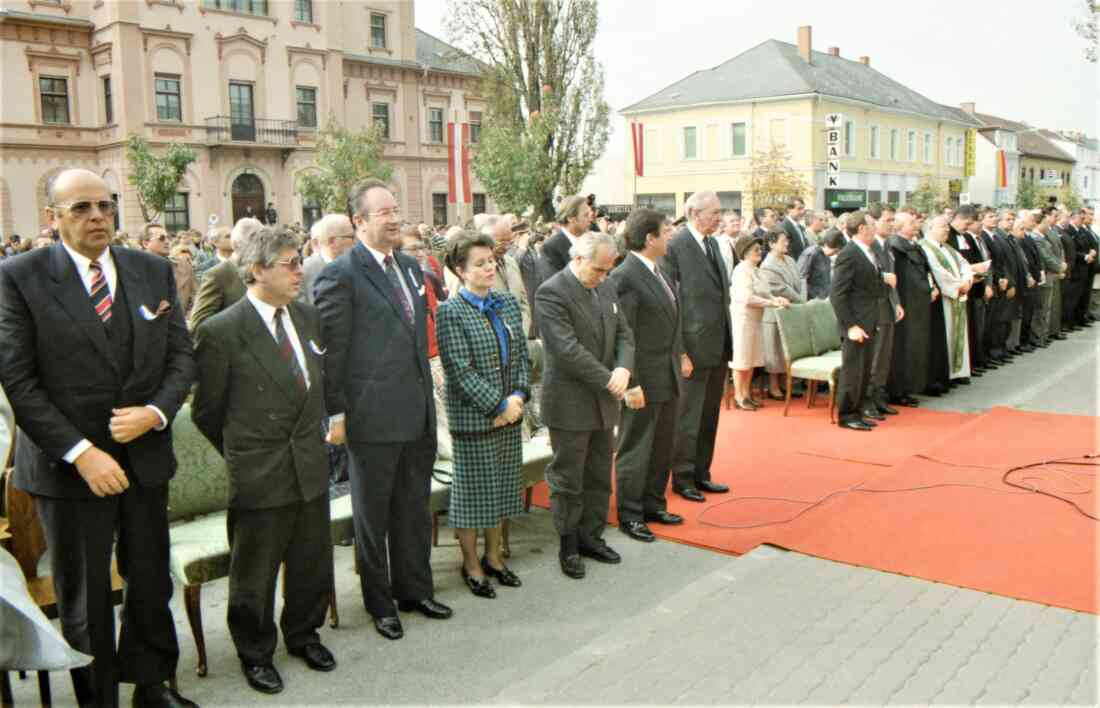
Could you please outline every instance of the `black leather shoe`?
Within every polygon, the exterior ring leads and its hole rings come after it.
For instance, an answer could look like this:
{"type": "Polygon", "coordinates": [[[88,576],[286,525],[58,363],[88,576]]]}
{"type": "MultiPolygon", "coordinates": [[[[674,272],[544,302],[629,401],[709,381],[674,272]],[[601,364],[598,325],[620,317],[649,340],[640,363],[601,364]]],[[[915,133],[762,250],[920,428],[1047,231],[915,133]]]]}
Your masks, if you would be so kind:
{"type": "Polygon", "coordinates": [[[878,412],[885,415],[898,415],[899,412],[895,409],[888,405],[879,405],[877,408],[878,412]]]}
{"type": "Polygon", "coordinates": [[[1049,336],[1051,339],[1056,340],[1063,340],[1067,339],[1066,335],[1062,334],[1060,332],[1049,336]]]}
{"type": "Polygon", "coordinates": [[[970,379],[963,377],[965,378],[956,379],[955,382],[961,385],[970,385],[971,383],[970,379]]]}
{"type": "Polygon", "coordinates": [[[626,521],[620,523],[620,531],[626,535],[636,540],[644,542],[652,542],[656,540],[655,536],[649,528],[642,521],[626,521]]]}
{"type": "Polygon", "coordinates": [[[319,642],[314,642],[299,648],[288,649],[288,653],[293,656],[303,659],[309,668],[316,671],[327,672],[334,670],[336,667],[336,660],[330,651],[319,642]]]}
{"type": "Polygon", "coordinates": [[[415,611],[431,619],[447,619],[451,617],[453,613],[449,607],[430,598],[417,601],[398,601],[398,609],[404,612],[410,612],[415,611]]]}
{"type": "Polygon", "coordinates": [[[720,484],[707,480],[697,482],[697,488],[708,493],[715,493],[719,494],[724,493],[728,493],[731,489],[726,485],[720,484]]]}
{"type": "Polygon", "coordinates": [[[176,691],[169,688],[162,683],[155,683],[151,684],[140,684],[136,686],[132,696],[132,707],[137,708],[199,708],[198,704],[183,697],[176,691]]]}
{"type": "Polygon", "coordinates": [[[563,573],[567,576],[574,579],[581,579],[585,577],[585,567],[582,558],[577,553],[559,558],[560,564],[563,573]]]}
{"type": "Polygon", "coordinates": [[[602,546],[593,548],[582,545],[578,548],[581,556],[587,557],[606,564],[616,564],[621,562],[621,556],[604,543],[602,546]]]}
{"type": "Polygon", "coordinates": [[[674,487],[673,491],[689,501],[698,502],[705,502],[706,500],[704,495],[694,487],[674,487]]]}
{"type": "Polygon", "coordinates": [[[284,687],[281,677],[272,664],[250,665],[242,662],[241,667],[249,686],[259,692],[267,694],[276,694],[282,692],[284,687]]]}
{"type": "Polygon", "coordinates": [[[862,410],[862,417],[868,419],[876,421],[884,421],[885,417],[883,414],[879,413],[877,409],[869,409],[862,410]]]}
{"type": "Polygon", "coordinates": [[[907,407],[918,407],[920,403],[919,400],[911,396],[908,396],[898,401],[899,405],[907,407]]]}
{"type": "Polygon", "coordinates": [[[465,584],[475,596],[493,600],[496,596],[495,591],[487,576],[480,579],[471,576],[464,566],[461,569],[461,575],[465,584]]]}
{"type": "Polygon", "coordinates": [[[862,424],[870,428],[874,428],[877,427],[877,423],[865,417],[861,417],[859,420],[862,424]]]}
{"type": "Polygon", "coordinates": [[[382,617],[374,618],[374,625],[379,634],[388,639],[393,640],[397,640],[403,637],[403,629],[400,620],[397,616],[386,616],[382,617]]]}
{"type": "Polygon", "coordinates": [[[493,578],[500,584],[507,587],[518,587],[522,586],[522,582],[518,576],[506,566],[502,565],[501,569],[492,568],[486,557],[482,557],[481,566],[486,575],[493,578]]]}
{"type": "Polygon", "coordinates": [[[862,421],[854,420],[844,421],[839,424],[842,428],[859,431],[870,431],[874,428],[862,421]]]}
{"type": "Polygon", "coordinates": [[[984,375],[983,372],[984,370],[971,369],[971,376],[974,377],[981,377],[984,375]]]}
{"type": "Polygon", "coordinates": [[[668,525],[678,525],[682,524],[684,520],[682,516],[665,511],[657,511],[659,512],[646,513],[643,518],[646,523],[658,523],[668,525]]]}

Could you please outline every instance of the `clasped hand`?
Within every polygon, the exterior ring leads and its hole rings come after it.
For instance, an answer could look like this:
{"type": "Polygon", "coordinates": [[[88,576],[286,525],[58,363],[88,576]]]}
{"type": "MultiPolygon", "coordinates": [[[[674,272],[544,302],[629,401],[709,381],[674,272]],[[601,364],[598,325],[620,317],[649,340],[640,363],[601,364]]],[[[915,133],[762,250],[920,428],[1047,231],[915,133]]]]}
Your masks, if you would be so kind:
{"type": "Polygon", "coordinates": [[[865,330],[861,327],[857,325],[854,325],[849,328],[847,333],[848,337],[851,341],[862,343],[868,339],[868,336],[865,330]]]}
{"type": "Polygon", "coordinates": [[[125,473],[114,458],[106,452],[91,446],[76,459],[74,464],[78,472],[88,485],[92,492],[98,497],[102,497],[120,494],[128,488],[129,483],[125,473]]]}
{"type": "Polygon", "coordinates": [[[606,386],[606,390],[617,400],[622,400],[625,394],[630,378],[630,371],[621,367],[617,367],[612,373],[610,380],[606,386]]]}
{"type": "Polygon", "coordinates": [[[639,386],[635,386],[635,387],[626,391],[624,401],[626,406],[631,409],[636,410],[641,409],[645,407],[645,399],[643,389],[639,386]]]}
{"type": "Polygon", "coordinates": [[[513,424],[522,418],[524,410],[524,404],[521,397],[513,395],[508,397],[505,409],[502,413],[495,418],[493,422],[494,427],[500,427],[513,424]]]}
{"type": "Polygon", "coordinates": [[[155,427],[160,423],[160,419],[156,412],[145,406],[112,409],[112,417],[109,423],[109,429],[113,440],[119,443],[126,444],[136,439],[155,427]]]}

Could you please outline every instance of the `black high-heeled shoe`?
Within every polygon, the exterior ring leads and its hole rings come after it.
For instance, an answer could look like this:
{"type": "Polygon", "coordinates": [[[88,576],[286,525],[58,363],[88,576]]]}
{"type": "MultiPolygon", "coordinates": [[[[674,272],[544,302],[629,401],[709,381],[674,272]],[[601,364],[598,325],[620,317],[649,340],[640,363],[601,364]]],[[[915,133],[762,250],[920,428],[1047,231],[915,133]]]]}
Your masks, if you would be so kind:
{"type": "Polygon", "coordinates": [[[523,584],[520,579],[515,573],[505,566],[500,569],[493,568],[489,563],[487,558],[483,557],[481,561],[481,566],[487,577],[492,577],[501,585],[509,587],[519,587],[523,584]]]}
{"type": "Polygon", "coordinates": [[[751,402],[747,401],[735,400],[735,405],[738,410],[752,412],[754,412],[758,409],[751,402]]]}
{"type": "Polygon", "coordinates": [[[469,575],[464,565],[461,569],[461,575],[466,585],[475,596],[491,599],[496,598],[496,593],[487,577],[483,578],[479,580],[469,575]]]}

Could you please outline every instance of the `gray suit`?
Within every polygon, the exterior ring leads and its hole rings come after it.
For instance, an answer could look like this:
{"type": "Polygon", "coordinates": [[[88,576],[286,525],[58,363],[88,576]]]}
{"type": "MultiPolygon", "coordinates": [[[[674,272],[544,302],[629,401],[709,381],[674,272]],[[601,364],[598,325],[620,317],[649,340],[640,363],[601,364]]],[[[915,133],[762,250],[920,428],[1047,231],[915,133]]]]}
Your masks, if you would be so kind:
{"type": "Polygon", "coordinates": [[[492,290],[498,292],[505,292],[514,296],[518,302],[521,314],[524,334],[529,337],[531,326],[531,307],[529,303],[522,273],[519,264],[513,256],[506,253],[497,260],[497,273],[498,277],[494,284],[492,290]]]}
{"type": "Polygon", "coordinates": [[[189,325],[192,332],[196,331],[205,319],[226,309],[245,296],[245,286],[240,276],[238,267],[235,260],[228,260],[217,264],[208,270],[202,280],[191,311],[189,325]]]}
{"type": "Polygon", "coordinates": [[[807,299],[828,299],[831,287],[832,269],[832,261],[824,252],[820,245],[815,244],[807,248],[797,260],[797,266],[801,277],[806,283],[807,299]]]}
{"type": "Polygon", "coordinates": [[[322,253],[318,251],[307,258],[304,262],[302,268],[302,281],[301,288],[298,299],[301,302],[312,305],[315,305],[314,290],[314,284],[319,274],[327,263],[323,257],[322,253]]]}
{"type": "Polygon", "coordinates": [[[543,337],[545,356],[541,412],[550,432],[553,457],[546,470],[554,522],[565,546],[574,552],[577,547],[601,548],[611,489],[612,434],[619,417],[620,403],[605,389],[615,368],[634,369],[634,341],[613,283],[606,281],[593,290],[585,289],[568,266],[550,277],[536,292],[536,314],[543,337]]]}
{"type": "MultiPolygon", "coordinates": [[[[1052,336],[1060,333],[1062,328],[1062,287],[1061,270],[1060,266],[1053,274],[1048,274],[1048,278],[1053,278],[1053,284],[1048,312],[1048,324],[1047,335],[1052,336]]],[[[1051,252],[1061,265],[1065,263],[1065,251],[1059,233],[1052,228],[1042,235],[1044,240],[1049,246],[1051,252]]]]}

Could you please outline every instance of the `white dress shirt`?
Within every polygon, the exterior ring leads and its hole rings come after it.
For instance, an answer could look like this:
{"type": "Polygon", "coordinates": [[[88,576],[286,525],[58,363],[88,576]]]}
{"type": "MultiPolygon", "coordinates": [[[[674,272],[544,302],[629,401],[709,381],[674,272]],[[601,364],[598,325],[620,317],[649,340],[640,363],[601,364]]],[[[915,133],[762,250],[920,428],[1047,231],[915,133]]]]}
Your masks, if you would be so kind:
{"type": "MultiPolygon", "coordinates": [[[[95,276],[90,266],[92,260],[72,249],[65,241],[60,242],[72,260],[84,287],[90,298],[93,280],[95,276]]],[[[107,282],[109,293],[113,303],[117,289],[117,270],[110,249],[106,247],[97,259],[102,273],[107,282]]],[[[72,465],[85,451],[93,446],[90,440],[83,439],[63,455],[62,459],[72,465]]],[[[155,405],[149,404],[145,406],[155,411],[161,423],[153,428],[159,431],[164,430],[167,426],[167,419],[163,412],[155,405]]],[[[129,313],[120,313],[119,316],[129,316],[129,313]]]]}
{"type": "Polygon", "coordinates": [[[709,253],[704,242],[706,237],[697,230],[695,228],[690,222],[687,226],[690,233],[705,255],[709,258],[709,253]]]}
{"type": "MultiPolygon", "coordinates": [[[[291,344],[296,358],[303,374],[307,390],[310,386],[310,379],[302,345],[287,306],[283,306],[284,313],[283,322],[284,329],[291,344]]],[[[274,340],[278,343],[275,316],[278,308],[261,300],[250,290],[245,293],[249,301],[257,311],[274,340]]]]}
{"type": "Polygon", "coordinates": [[[875,258],[873,253],[868,245],[866,245],[858,239],[851,239],[855,243],[865,255],[878,272],[879,266],[877,261],[875,258]]]}

